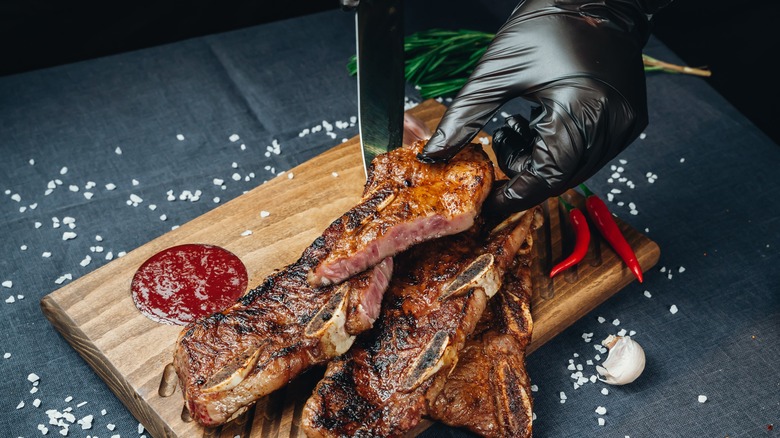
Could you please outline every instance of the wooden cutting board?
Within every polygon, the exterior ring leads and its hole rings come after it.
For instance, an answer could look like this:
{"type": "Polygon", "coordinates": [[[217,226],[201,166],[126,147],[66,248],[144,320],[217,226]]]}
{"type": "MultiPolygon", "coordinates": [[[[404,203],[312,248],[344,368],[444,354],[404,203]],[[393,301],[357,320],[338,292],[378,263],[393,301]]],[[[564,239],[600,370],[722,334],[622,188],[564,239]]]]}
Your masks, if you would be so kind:
{"type": "MultiPolygon", "coordinates": [[[[51,323],[107,384],[153,437],[252,437],[303,437],[299,427],[301,408],[321,374],[321,369],[309,371],[291,384],[260,401],[242,417],[224,427],[205,430],[182,415],[183,399],[170,363],[180,326],[163,325],[149,320],[136,309],[130,295],[131,279],[140,265],[159,250],[185,243],[203,243],[221,246],[239,256],[247,266],[251,288],[274,270],[296,260],[301,253],[330,223],[359,200],[365,179],[358,138],[356,137],[291,170],[293,177],[282,175],[152,241],[44,297],[41,302],[42,310],[51,323]],[[260,211],[270,211],[270,216],[261,217],[260,211]],[[241,236],[245,230],[253,230],[251,235],[241,236]]],[[[549,269],[571,249],[571,231],[555,199],[544,204],[545,226],[536,233],[533,302],[534,331],[530,351],[536,349],[632,281],[633,276],[612,251],[595,233],[587,258],[577,267],[551,280],[547,276],[549,269]]],[[[656,244],[626,224],[617,220],[645,271],[657,263],[660,253],[656,244]]],[[[446,108],[434,101],[427,101],[409,111],[434,128],[446,108]]],[[[582,205],[582,197],[573,191],[566,194],[574,204],[582,205]]],[[[430,423],[424,422],[416,431],[424,429],[430,423]]]]}

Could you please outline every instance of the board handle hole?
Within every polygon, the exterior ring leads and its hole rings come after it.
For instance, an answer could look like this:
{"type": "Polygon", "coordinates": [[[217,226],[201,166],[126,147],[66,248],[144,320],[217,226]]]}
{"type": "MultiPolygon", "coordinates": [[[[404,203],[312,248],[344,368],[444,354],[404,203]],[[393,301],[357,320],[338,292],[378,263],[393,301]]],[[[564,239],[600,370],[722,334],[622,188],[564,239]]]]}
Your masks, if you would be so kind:
{"type": "Polygon", "coordinates": [[[174,365],[170,363],[165,366],[160,383],[158,390],[158,395],[161,397],[168,397],[172,395],[175,391],[177,385],[178,379],[175,369],[174,365]]]}

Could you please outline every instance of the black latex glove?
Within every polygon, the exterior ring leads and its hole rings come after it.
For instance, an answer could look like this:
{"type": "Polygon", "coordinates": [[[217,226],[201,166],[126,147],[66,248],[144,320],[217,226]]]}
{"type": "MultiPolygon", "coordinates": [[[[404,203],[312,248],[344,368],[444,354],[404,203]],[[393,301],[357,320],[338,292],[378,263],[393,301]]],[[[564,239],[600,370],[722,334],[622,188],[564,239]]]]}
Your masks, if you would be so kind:
{"type": "Polygon", "coordinates": [[[671,0],[596,0],[529,0],[521,3],[498,32],[466,84],[456,97],[420,156],[422,161],[446,161],[470,141],[503,104],[512,99],[522,97],[539,105],[532,112],[530,122],[519,115],[511,117],[494,134],[493,143],[500,167],[511,179],[494,190],[485,207],[487,214],[500,215],[529,208],[586,180],[631,143],[647,125],[646,87],[641,54],[650,32],[650,15],[671,0]]]}

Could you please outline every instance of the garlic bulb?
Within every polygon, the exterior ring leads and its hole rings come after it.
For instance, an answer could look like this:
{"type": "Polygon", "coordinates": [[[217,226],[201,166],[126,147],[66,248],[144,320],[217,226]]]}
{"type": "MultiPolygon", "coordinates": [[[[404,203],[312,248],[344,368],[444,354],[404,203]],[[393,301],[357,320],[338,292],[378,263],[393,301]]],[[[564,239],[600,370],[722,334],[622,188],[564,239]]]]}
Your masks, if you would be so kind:
{"type": "Polygon", "coordinates": [[[596,366],[597,372],[601,375],[600,379],[606,383],[614,385],[622,385],[630,383],[637,379],[643,371],[645,366],[645,355],[642,347],[628,336],[618,336],[610,335],[601,343],[610,350],[607,359],[600,365],[596,366]]]}

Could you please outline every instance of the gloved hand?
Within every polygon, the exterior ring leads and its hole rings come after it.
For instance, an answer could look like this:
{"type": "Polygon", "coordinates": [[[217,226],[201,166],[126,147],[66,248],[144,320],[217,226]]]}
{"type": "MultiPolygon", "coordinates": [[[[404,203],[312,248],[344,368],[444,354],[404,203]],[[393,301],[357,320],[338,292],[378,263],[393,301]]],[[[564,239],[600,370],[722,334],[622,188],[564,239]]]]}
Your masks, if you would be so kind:
{"type": "Polygon", "coordinates": [[[501,215],[529,208],[586,180],[631,143],[648,123],[645,79],[641,54],[650,32],[650,16],[671,0],[526,0],[519,5],[499,31],[467,82],[446,112],[436,131],[418,158],[424,161],[447,161],[470,141],[503,104],[512,99],[522,97],[536,103],[530,122],[521,116],[510,117],[494,134],[493,145],[500,167],[511,179],[494,190],[485,207],[486,214],[501,215]]]}

